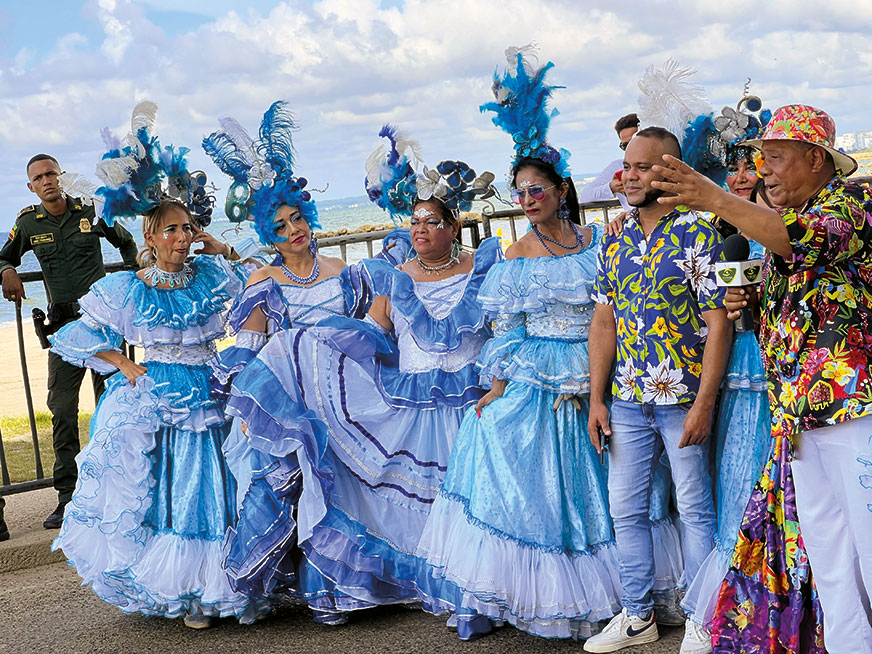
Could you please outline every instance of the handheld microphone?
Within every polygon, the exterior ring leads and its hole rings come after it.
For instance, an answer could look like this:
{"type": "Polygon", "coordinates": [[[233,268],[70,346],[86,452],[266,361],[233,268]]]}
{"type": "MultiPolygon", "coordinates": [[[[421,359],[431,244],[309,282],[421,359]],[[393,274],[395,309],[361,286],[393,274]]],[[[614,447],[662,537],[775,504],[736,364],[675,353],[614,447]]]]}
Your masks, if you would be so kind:
{"type": "MultiPolygon", "coordinates": [[[[749,259],[750,247],[747,239],[740,234],[733,234],[725,239],[723,250],[726,261],[716,262],[716,274],[718,287],[739,287],[758,284],[762,278],[763,262],[760,258],[749,259]]],[[[753,313],[749,306],[741,310],[741,317],[736,321],[735,326],[738,331],[754,331],[753,313]]]]}

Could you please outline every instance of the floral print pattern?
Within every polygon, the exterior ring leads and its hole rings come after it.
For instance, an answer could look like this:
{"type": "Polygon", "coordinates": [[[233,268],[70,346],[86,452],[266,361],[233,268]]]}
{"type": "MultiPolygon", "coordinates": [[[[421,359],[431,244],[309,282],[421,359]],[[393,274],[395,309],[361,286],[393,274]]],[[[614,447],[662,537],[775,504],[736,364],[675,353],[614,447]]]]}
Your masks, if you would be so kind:
{"type": "Polygon", "coordinates": [[[612,387],[612,396],[631,402],[661,404],[665,405],[693,401],[698,391],[707,329],[701,313],[723,307],[725,290],[717,287],[714,271],[716,262],[722,259],[722,241],[718,233],[708,220],[685,207],[679,207],[661,218],[646,240],[639,221],[637,208],[630,212],[621,235],[605,237],[599,255],[594,297],[596,302],[612,306],[615,314],[617,337],[617,370],[612,387]]]}
{"type": "Polygon", "coordinates": [[[764,652],[771,654],[826,654],[823,639],[823,614],[800,531],[791,466],[793,451],[791,442],[786,435],[776,435],[772,440],[769,460],[755,486],[743,518],[730,568],[721,588],[711,628],[713,654],[764,652]]]}
{"type": "Polygon", "coordinates": [[[807,211],[783,210],[782,215],[793,249],[791,261],[772,255],[773,266],[766,285],[761,324],[761,342],[770,388],[774,435],[794,436],[800,432],[838,423],[872,413],[872,378],[869,373],[872,362],[872,191],[864,185],[849,182],[837,175],[809,204],[807,211]]]}

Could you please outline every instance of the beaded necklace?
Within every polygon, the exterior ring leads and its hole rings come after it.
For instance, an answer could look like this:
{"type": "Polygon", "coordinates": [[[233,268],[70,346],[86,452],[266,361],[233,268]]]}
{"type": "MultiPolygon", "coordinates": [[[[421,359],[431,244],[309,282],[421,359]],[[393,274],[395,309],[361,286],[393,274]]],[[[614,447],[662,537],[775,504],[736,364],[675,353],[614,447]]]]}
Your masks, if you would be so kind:
{"type": "Polygon", "coordinates": [[[429,266],[421,261],[420,257],[416,257],[415,261],[420,269],[427,275],[431,275],[436,274],[453,266],[459,262],[460,246],[455,242],[452,247],[449,261],[444,264],[436,266],[429,266]]]}
{"type": "Polygon", "coordinates": [[[300,285],[308,285],[315,281],[319,275],[319,264],[317,255],[314,255],[314,264],[311,273],[306,277],[301,277],[295,274],[294,272],[284,265],[283,261],[279,262],[279,266],[283,273],[287,277],[292,281],[300,285]]]}
{"type": "Polygon", "coordinates": [[[565,245],[560,242],[545,235],[540,232],[535,224],[532,225],[532,230],[541,244],[551,255],[556,257],[561,255],[556,254],[545,242],[546,241],[550,242],[568,250],[574,249],[583,243],[583,237],[573,222],[568,222],[575,235],[576,239],[575,243],[571,245],[565,245]]]}
{"type": "Polygon", "coordinates": [[[157,286],[163,284],[170,288],[185,286],[189,284],[193,278],[193,271],[190,265],[185,263],[181,271],[174,272],[162,270],[155,263],[143,273],[143,278],[153,286],[157,286]]]}

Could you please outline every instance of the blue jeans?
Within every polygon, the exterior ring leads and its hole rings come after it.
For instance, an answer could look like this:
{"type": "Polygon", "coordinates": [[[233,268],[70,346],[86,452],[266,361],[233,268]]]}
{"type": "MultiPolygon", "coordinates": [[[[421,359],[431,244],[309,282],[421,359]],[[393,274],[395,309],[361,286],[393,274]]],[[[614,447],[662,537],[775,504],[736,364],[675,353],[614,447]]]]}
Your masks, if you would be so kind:
{"type": "Polygon", "coordinates": [[[703,444],[679,449],[685,419],[691,403],[672,405],[638,404],[615,399],[611,408],[610,423],[611,429],[608,484],[610,511],[614,524],[623,590],[622,605],[630,615],[646,618],[653,609],[652,588],[654,580],[654,562],[649,505],[653,465],[665,449],[670,464],[680,518],[683,527],[684,585],[693,580],[701,565],[712,549],[716,524],[708,457],[709,439],[703,444]]]}

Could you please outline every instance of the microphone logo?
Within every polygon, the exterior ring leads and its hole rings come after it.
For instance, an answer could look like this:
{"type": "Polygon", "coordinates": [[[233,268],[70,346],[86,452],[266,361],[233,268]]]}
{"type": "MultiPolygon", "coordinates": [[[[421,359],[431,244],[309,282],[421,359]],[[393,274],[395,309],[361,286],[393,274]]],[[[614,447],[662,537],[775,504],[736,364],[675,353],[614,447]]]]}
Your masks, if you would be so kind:
{"type": "Polygon", "coordinates": [[[719,277],[727,286],[732,282],[736,275],[736,268],[732,267],[730,268],[722,268],[717,271],[719,277]]]}

